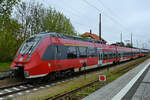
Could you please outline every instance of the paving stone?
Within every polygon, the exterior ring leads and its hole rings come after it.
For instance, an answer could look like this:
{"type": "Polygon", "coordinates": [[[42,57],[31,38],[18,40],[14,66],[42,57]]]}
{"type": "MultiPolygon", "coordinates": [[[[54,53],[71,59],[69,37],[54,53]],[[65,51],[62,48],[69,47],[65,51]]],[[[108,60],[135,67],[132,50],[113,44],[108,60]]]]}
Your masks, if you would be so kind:
{"type": "MultiPolygon", "coordinates": [[[[134,77],[139,73],[137,72],[139,72],[150,62],[150,58],[149,60],[147,60],[143,63],[139,65],[135,68],[131,70],[127,73],[122,76],[116,80],[112,82],[100,89],[95,92],[84,98],[82,99],[85,100],[111,100],[111,98],[115,96],[119,91],[120,93],[120,90],[126,86],[132,79],[134,77]]],[[[142,93],[140,92],[145,90],[142,89],[146,86],[145,85],[141,85],[137,94],[138,94],[142,93]]],[[[140,95],[135,95],[134,98],[132,99],[136,100],[137,99],[133,99],[136,98],[140,95]]]]}
{"type": "Polygon", "coordinates": [[[134,95],[137,96],[142,96],[143,92],[144,94],[145,87],[145,83],[141,83],[134,95]]]}
{"type": "Polygon", "coordinates": [[[150,82],[150,70],[149,70],[146,76],[143,80],[143,82],[150,82]]]}
{"type": "Polygon", "coordinates": [[[132,100],[141,100],[142,97],[140,96],[134,96],[133,95],[132,100]]]}

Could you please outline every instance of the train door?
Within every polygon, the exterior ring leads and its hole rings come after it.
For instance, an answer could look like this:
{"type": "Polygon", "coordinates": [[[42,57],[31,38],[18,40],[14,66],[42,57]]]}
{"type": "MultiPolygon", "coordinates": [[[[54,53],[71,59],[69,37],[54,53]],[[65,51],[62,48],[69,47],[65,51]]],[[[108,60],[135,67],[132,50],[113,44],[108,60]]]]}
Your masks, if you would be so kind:
{"type": "Polygon", "coordinates": [[[98,57],[98,64],[101,65],[102,63],[103,57],[103,53],[101,48],[99,48],[97,49],[98,57]]]}
{"type": "Polygon", "coordinates": [[[66,55],[66,50],[65,46],[61,45],[56,45],[55,56],[55,66],[56,66],[55,70],[63,70],[63,68],[66,68],[67,64],[66,65],[66,61],[63,61],[67,58],[66,55]]]}
{"type": "Polygon", "coordinates": [[[117,49],[117,47],[115,47],[115,59],[117,62],[119,57],[120,59],[120,55],[117,49]]]}

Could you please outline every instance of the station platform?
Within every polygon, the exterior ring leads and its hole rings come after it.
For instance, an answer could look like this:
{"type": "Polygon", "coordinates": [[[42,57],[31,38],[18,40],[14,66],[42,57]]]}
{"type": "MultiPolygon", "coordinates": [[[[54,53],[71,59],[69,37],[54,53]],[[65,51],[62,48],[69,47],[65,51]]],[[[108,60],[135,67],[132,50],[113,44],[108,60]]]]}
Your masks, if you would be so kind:
{"type": "Polygon", "coordinates": [[[127,73],[120,77],[116,80],[112,82],[100,89],[86,97],[81,100],[150,100],[150,59],[146,60],[146,61],[139,65],[135,68],[131,70],[127,73]]]}

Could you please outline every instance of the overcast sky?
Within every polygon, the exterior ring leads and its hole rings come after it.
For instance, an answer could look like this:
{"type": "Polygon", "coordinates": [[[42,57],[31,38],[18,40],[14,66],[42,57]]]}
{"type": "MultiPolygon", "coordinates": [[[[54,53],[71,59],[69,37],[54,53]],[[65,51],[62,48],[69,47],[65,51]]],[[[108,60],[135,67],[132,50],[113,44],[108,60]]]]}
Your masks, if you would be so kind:
{"type": "Polygon", "coordinates": [[[50,6],[61,12],[71,20],[71,22],[79,34],[83,34],[84,32],[88,32],[92,28],[92,32],[98,35],[99,13],[102,13],[102,37],[110,43],[113,43],[117,41],[120,41],[120,34],[122,31],[123,35],[123,40],[129,40],[131,35],[131,31],[133,34],[133,38],[134,46],[137,46],[142,47],[143,43],[146,48],[150,48],[149,44],[150,40],[150,0],[35,0],[43,4],[44,7],[48,7],[50,6]]]}

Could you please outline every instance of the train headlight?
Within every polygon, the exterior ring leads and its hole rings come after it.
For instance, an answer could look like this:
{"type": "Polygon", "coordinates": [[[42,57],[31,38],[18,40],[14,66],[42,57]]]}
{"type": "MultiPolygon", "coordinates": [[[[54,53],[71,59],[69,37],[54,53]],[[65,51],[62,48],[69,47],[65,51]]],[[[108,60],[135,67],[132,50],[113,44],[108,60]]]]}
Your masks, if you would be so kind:
{"type": "Polygon", "coordinates": [[[51,63],[48,63],[48,67],[52,66],[51,65],[51,63]]]}
{"type": "Polygon", "coordinates": [[[24,75],[25,77],[29,77],[29,72],[28,71],[24,71],[24,75]]]}

